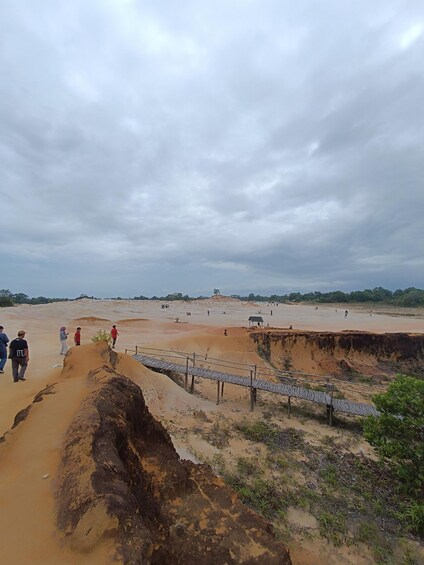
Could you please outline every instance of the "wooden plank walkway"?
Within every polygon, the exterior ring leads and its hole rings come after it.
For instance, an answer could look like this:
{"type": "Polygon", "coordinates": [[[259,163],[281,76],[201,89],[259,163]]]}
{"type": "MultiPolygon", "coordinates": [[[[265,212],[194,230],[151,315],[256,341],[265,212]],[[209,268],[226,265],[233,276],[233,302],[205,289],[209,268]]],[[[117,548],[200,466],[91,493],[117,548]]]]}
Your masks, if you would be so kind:
{"type": "Polygon", "coordinates": [[[333,410],[359,416],[377,416],[379,413],[373,405],[364,403],[358,403],[347,400],[333,399],[331,395],[324,392],[283,384],[262,380],[249,378],[213,370],[174,363],[139,354],[136,354],[132,357],[147,367],[167,371],[171,371],[179,373],[212,380],[219,382],[232,384],[252,389],[261,390],[278,394],[292,398],[297,398],[302,399],[326,406],[333,407],[333,410]]]}

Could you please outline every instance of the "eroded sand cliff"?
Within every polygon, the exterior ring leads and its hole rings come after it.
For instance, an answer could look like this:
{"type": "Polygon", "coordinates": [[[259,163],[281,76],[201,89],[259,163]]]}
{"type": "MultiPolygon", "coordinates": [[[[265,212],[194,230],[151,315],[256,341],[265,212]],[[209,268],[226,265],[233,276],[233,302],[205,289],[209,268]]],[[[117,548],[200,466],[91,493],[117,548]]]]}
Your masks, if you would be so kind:
{"type": "MultiPolygon", "coordinates": [[[[148,411],[140,387],[115,369],[118,356],[103,342],[72,349],[68,354],[59,380],[49,385],[15,420],[15,427],[4,436],[0,447],[2,459],[8,454],[16,459],[17,453],[34,438],[34,425],[45,437],[34,454],[40,464],[29,489],[25,483],[22,490],[32,494],[18,502],[15,510],[31,514],[36,521],[38,510],[45,529],[31,528],[22,544],[11,545],[6,538],[1,541],[10,562],[53,563],[95,563],[118,562],[131,564],[146,563],[194,563],[200,560],[205,564],[234,563],[291,563],[286,546],[276,541],[269,525],[260,517],[241,504],[235,494],[207,466],[180,459],[166,430],[148,411]],[[34,493],[38,488],[43,491],[43,497],[34,493]],[[46,431],[53,428],[53,435],[46,431]]],[[[5,480],[11,479],[13,467],[5,465],[3,469],[5,480]]],[[[11,488],[19,487],[13,479],[11,488]]]]}

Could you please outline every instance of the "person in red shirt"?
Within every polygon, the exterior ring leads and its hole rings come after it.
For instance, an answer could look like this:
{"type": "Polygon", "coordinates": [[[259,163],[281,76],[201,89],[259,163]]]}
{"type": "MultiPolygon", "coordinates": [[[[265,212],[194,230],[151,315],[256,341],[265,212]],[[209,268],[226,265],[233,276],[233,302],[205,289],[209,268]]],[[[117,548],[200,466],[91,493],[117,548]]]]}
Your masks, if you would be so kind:
{"type": "Polygon", "coordinates": [[[76,346],[80,346],[81,342],[81,327],[77,327],[77,329],[74,335],[74,341],[76,346]]]}
{"type": "Polygon", "coordinates": [[[110,334],[112,338],[112,348],[116,347],[115,346],[116,341],[117,337],[119,334],[117,328],[116,330],[116,325],[113,325],[111,330],[110,334]]]}

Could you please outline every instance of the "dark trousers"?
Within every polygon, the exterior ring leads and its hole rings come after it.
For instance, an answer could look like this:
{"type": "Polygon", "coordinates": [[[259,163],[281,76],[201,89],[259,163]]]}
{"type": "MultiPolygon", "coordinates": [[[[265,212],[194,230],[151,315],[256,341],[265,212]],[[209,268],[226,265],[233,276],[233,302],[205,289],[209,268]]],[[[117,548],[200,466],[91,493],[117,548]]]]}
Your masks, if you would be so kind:
{"type": "Polygon", "coordinates": [[[5,352],[0,352],[0,370],[3,370],[7,360],[7,351],[3,351],[5,352]]]}
{"type": "Polygon", "coordinates": [[[16,383],[19,380],[24,378],[25,372],[27,368],[27,359],[25,358],[13,358],[11,359],[12,365],[12,369],[13,379],[16,383]]]}

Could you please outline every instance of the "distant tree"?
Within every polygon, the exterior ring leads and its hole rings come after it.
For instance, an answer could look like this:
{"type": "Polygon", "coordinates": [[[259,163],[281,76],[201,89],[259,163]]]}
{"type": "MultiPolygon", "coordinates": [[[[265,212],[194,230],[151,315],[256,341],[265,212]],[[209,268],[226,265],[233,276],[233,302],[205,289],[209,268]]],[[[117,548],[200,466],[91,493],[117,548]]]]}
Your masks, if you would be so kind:
{"type": "Polygon", "coordinates": [[[416,306],[420,306],[424,305],[424,291],[417,289],[408,289],[408,291],[405,291],[403,295],[397,299],[397,304],[401,306],[411,307],[416,306]]]}
{"type": "Polygon", "coordinates": [[[370,417],[365,421],[364,434],[369,443],[375,447],[381,458],[387,460],[408,490],[415,493],[420,493],[424,497],[424,381],[400,374],[389,386],[386,392],[373,397],[376,406],[380,413],[379,417],[370,417]]]}
{"type": "Polygon", "coordinates": [[[47,304],[52,301],[51,300],[43,296],[38,296],[40,297],[35,297],[30,299],[30,303],[33,304],[47,304]]]}
{"type": "Polygon", "coordinates": [[[15,304],[21,304],[28,303],[29,301],[29,296],[23,293],[13,294],[13,300],[15,304]]]}
{"type": "Polygon", "coordinates": [[[0,289],[0,297],[5,297],[12,298],[13,295],[9,289],[0,289]]]}
{"type": "Polygon", "coordinates": [[[5,296],[0,296],[0,307],[9,307],[14,306],[14,302],[13,302],[12,298],[5,296]]]}
{"type": "Polygon", "coordinates": [[[181,292],[177,293],[168,294],[166,297],[162,297],[159,299],[163,300],[168,301],[178,300],[182,300],[183,298],[183,296],[181,292]]]}
{"type": "Polygon", "coordinates": [[[302,301],[302,297],[301,293],[297,292],[295,293],[290,293],[287,297],[289,302],[297,302],[302,301]]]}

